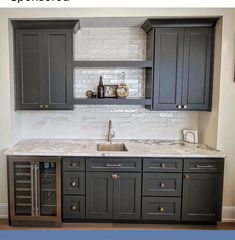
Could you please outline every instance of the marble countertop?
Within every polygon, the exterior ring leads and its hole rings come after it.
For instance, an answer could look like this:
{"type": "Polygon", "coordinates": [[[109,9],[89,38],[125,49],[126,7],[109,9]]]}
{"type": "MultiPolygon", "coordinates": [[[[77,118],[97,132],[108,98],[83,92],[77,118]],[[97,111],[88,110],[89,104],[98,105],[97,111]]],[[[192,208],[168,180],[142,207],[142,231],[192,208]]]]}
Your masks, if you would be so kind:
{"type": "Polygon", "coordinates": [[[191,157],[208,158],[212,157],[219,158],[223,158],[227,156],[225,154],[208,146],[204,144],[197,144],[185,143],[181,141],[161,140],[113,140],[113,143],[124,143],[129,151],[121,152],[111,152],[97,151],[96,143],[105,143],[105,140],[89,140],[67,139],[23,139],[15,145],[11,147],[4,152],[5,155],[10,155],[41,156],[98,156],[143,157],[183,157],[181,158],[191,157]]]}

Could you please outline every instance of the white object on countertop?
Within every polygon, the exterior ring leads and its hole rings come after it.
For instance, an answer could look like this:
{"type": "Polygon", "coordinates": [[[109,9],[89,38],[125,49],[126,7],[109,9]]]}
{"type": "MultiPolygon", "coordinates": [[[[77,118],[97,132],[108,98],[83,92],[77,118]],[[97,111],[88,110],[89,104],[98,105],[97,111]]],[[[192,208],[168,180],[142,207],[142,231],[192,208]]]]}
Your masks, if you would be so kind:
{"type": "Polygon", "coordinates": [[[198,130],[192,129],[185,129],[184,128],[183,133],[184,142],[193,143],[197,144],[198,142],[198,130]]]}

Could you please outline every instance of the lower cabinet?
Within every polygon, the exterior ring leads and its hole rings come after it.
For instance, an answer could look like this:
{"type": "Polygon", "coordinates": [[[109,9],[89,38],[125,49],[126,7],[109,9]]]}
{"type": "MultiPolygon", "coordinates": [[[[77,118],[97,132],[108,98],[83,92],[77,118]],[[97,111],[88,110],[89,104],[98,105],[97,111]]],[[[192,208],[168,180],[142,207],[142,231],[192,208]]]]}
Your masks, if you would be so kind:
{"type": "Polygon", "coordinates": [[[223,174],[203,173],[187,173],[184,175],[183,186],[183,191],[182,202],[183,200],[182,209],[182,221],[192,221],[211,222],[215,222],[220,221],[221,217],[222,200],[223,178],[223,174]]]}
{"type": "Polygon", "coordinates": [[[86,177],[86,219],[100,219],[133,220],[140,220],[141,212],[141,173],[123,173],[101,172],[87,172],[86,177]]]}

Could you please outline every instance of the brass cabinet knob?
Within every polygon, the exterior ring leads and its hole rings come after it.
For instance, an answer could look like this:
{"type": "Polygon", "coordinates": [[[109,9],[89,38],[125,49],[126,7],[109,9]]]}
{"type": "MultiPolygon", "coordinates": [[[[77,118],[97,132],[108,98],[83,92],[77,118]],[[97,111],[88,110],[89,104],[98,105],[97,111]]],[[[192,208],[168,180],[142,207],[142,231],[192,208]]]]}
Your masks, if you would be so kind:
{"type": "Polygon", "coordinates": [[[48,107],[48,105],[45,105],[46,110],[48,107]]]}
{"type": "Polygon", "coordinates": [[[180,109],[183,107],[181,105],[177,105],[177,108],[180,109]]]}
{"type": "Polygon", "coordinates": [[[73,167],[77,166],[76,165],[76,162],[72,162],[71,165],[73,167]]]}
{"type": "Polygon", "coordinates": [[[164,182],[161,182],[160,185],[161,188],[164,188],[165,186],[164,182]]]}
{"type": "Polygon", "coordinates": [[[164,208],[162,207],[160,207],[159,210],[160,212],[164,212],[164,208]]]}
{"type": "Polygon", "coordinates": [[[71,208],[72,210],[76,210],[76,206],[74,204],[71,208]]]}
{"type": "Polygon", "coordinates": [[[166,167],[165,163],[161,163],[160,167],[161,165],[161,168],[165,168],[166,167]]]}
{"type": "Polygon", "coordinates": [[[43,105],[40,105],[41,110],[43,107],[43,105]]]}
{"type": "Polygon", "coordinates": [[[116,174],[112,174],[112,178],[114,179],[118,179],[120,177],[116,174]]]}
{"type": "Polygon", "coordinates": [[[185,177],[185,179],[189,180],[190,178],[190,176],[188,175],[183,176],[185,177]]]}
{"type": "Polygon", "coordinates": [[[72,186],[76,186],[76,182],[75,181],[71,183],[72,186]]]}
{"type": "Polygon", "coordinates": [[[183,105],[183,109],[187,109],[187,105],[183,105]]]}

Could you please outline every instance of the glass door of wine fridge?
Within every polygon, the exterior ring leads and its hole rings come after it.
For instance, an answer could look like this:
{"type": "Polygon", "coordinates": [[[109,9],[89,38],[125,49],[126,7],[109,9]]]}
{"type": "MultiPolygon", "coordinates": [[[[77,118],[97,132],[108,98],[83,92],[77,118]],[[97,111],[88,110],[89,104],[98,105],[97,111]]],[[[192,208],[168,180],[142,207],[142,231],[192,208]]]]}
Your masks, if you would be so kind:
{"type": "Polygon", "coordinates": [[[9,192],[9,203],[10,223],[13,225],[34,225],[29,223],[35,223],[35,225],[39,226],[49,222],[57,226],[61,225],[61,159],[56,157],[12,157],[14,156],[8,158],[8,182],[10,191],[9,192]]]}

